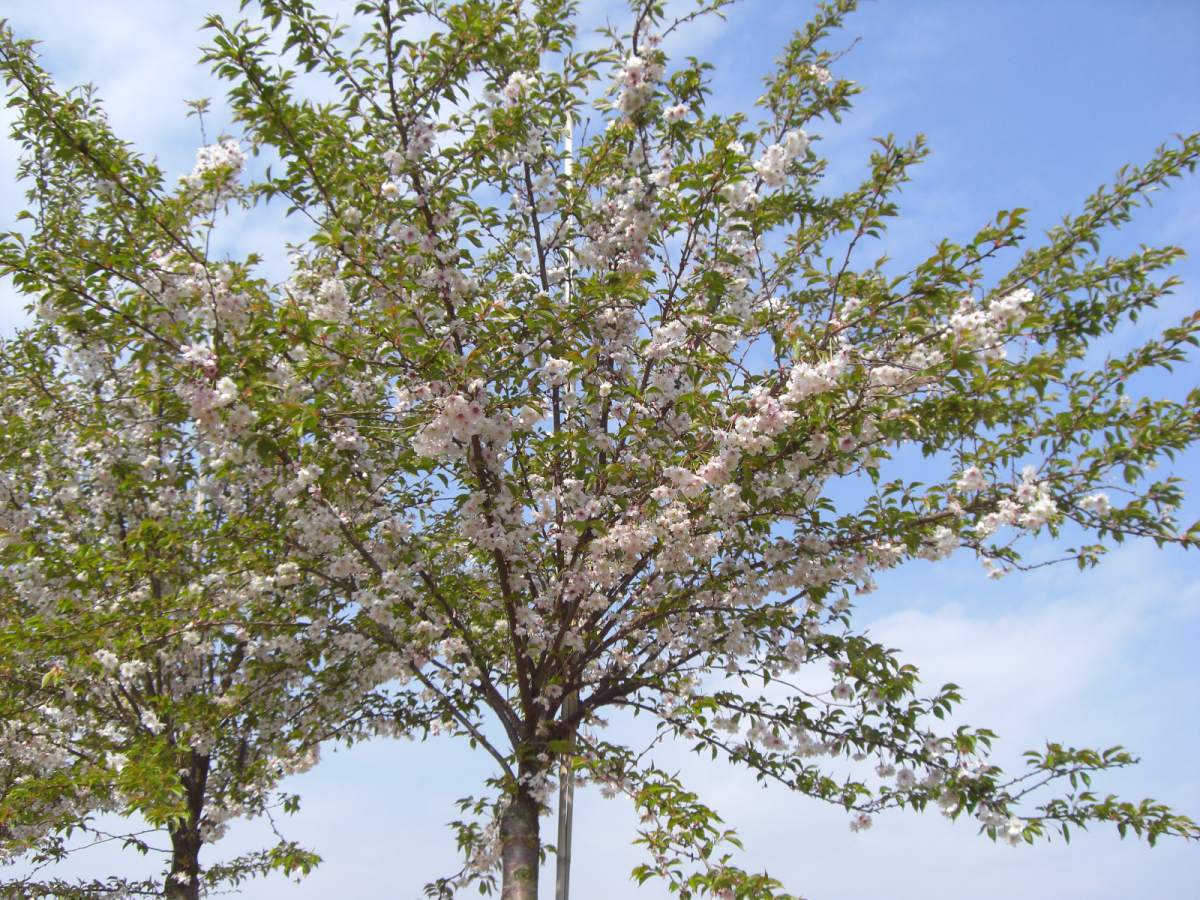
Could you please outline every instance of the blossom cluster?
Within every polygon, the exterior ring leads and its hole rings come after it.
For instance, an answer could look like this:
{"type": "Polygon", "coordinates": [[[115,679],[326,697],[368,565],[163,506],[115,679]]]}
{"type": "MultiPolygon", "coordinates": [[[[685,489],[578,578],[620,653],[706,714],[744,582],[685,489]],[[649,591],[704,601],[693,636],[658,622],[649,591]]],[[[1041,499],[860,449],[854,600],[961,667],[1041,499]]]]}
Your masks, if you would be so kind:
{"type": "Polygon", "coordinates": [[[211,206],[228,197],[246,162],[246,155],[237,141],[229,140],[205,146],[197,151],[196,162],[191,172],[181,178],[181,182],[187,189],[197,192],[205,205],[211,206]]]}
{"type": "Polygon", "coordinates": [[[645,105],[653,95],[657,82],[661,79],[664,69],[657,48],[659,41],[656,36],[650,35],[645,40],[646,52],[639,54],[631,54],[625,59],[618,79],[619,91],[617,102],[618,109],[627,116],[633,115],[645,105]]]}
{"type": "Polygon", "coordinates": [[[802,130],[797,129],[788,131],[781,143],[774,143],[767,147],[760,158],[753,165],[754,170],[768,187],[776,188],[782,186],[786,179],[788,165],[807,150],[809,143],[808,135],[802,130]]]}

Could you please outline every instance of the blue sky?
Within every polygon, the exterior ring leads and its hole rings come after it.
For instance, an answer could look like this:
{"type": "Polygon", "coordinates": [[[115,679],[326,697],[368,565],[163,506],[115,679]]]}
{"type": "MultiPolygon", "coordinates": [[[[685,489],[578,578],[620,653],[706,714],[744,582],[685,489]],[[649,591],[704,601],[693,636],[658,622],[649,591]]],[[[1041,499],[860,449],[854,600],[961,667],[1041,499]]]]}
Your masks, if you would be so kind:
{"type": "MultiPolygon", "coordinates": [[[[964,238],[1000,208],[1028,207],[1034,236],[1072,210],[1124,162],[1140,162],[1173,134],[1200,128],[1200,5],[1193,2],[868,2],[834,44],[858,42],[836,69],[866,87],[845,124],[822,134],[834,185],[848,185],[862,174],[872,135],[925,133],[934,153],[902,195],[902,217],[878,248],[901,262],[916,260],[942,237],[964,238]]],[[[921,668],[929,684],[955,680],[968,696],[959,718],[1000,732],[1002,761],[1051,737],[1075,744],[1125,744],[1143,755],[1143,765],[1105,782],[1131,798],[1152,795],[1200,818],[1200,727],[1196,715],[1200,684],[1200,579],[1196,557],[1131,544],[1089,574],[1060,568],[988,582],[974,560],[957,557],[935,568],[919,562],[888,576],[858,610],[859,618],[921,668]]],[[[1200,849],[1169,843],[1153,850],[1098,830],[1072,842],[1009,849],[978,838],[970,824],[900,813],[880,818],[869,832],[851,834],[844,816],[675,750],[659,758],[715,804],[746,841],[745,866],[766,869],[808,898],[927,897],[1188,898],[1200,895],[1200,849]]],[[[291,786],[305,796],[302,811],[287,824],[288,834],[322,852],[326,863],[299,887],[278,879],[252,884],[245,895],[258,898],[416,897],[424,881],[457,868],[448,822],[454,799],[476,790],[487,771],[486,760],[454,745],[380,742],[333,754],[291,786]]],[[[200,16],[213,8],[232,14],[235,2],[10,0],[3,10],[19,33],[41,38],[46,61],[62,82],[95,81],[118,131],[177,174],[189,170],[199,138],[181,100],[222,92],[194,62],[200,16]]],[[[675,53],[694,53],[717,63],[717,104],[745,108],[759,94],[758,78],[786,35],[811,9],[807,2],[749,0],[731,9],[727,22],[700,26],[675,53]]],[[[636,892],[626,875],[640,857],[629,845],[636,823],[627,806],[584,790],[578,800],[573,895],[577,900],[666,896],[653,885],[636,892]]],[[[1147,243],[1177,243],[1200,254],[1200,183],[1191,179],[1165,194],[1107,246],[1113,254],[1147,243]]],[[[226,231],[230,248],[268,253],[268,274],[281,277],[285,231],[269,216],[240,220],[226,231]]],[[[1190,259],[1178,268],[1186,283],[1161,313],[1138,324],[1141,335],[1196,308],[1200,266],[1190,259]]],[[[99,874],[126,863],[96,850],[73,864],[79,874],[99,874]]],[[[1194,364],[1143,389],[1176,393],[1200,374],[1194,364]]],[[[20,322],[20,301],[0,285],[0,329],[20,322]]],[[[0,180],[0,223],[11,222],[20,200],[8,178],[0,180]]],[[[1195,494],[1200,457],[1193,452],[1177,466],[1195,494]]],[[[229,854],[262,832],[253,825],[229,838],[229,854]]],[[[15,149],[0,142],[0,166],[11,171],[15,149]]],[[[585,14],[598,21],[609,8],[584,0],[585,14]]],[[[1184,513],[1200,516],[1195,498],[1184,513]]]]}

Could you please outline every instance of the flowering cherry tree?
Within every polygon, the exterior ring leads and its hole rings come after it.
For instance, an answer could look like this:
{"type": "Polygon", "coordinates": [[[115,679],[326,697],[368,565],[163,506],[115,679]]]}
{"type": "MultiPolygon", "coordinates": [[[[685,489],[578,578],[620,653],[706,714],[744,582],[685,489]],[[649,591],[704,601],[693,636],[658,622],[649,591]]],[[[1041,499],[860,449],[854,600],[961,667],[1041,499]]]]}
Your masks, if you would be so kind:
{"type": "MultiPolygon", "coordinates": [[[[282,285],[253,278],[253,265],[194,263],[172,242],[173,216],[144,200],[158,190],[124,153],[99,154],[77,131],[47,141],[111,198],[93,214],[121,235],[136,221],[170,257],[123,259],[117,281],[92,289],[103,248],[72,242],[76,270],[9,239],[3,264],[54,301],[38,310],[61,333],[78,317],[110,327],[114,362],[142,352],[179,323],[166,297],[185,296],[199,331],[176,336],[164,361],[189,409],[173,421],[239,500],[229,554],[259,528],[270,533],[259,558],[275,625],[300,625],[325,655],[280,660],[337,731],[420,729],[458,734],[493,757],[497,775],[456,825],[465,868],[427,887],[441,897],[474,882],[511,900],[537,897],[540,827],[560,765],[637,805],[647,858],[634,877],[664,879],[679,896],[788,896],[774,879],[737,868],[716,813],[642,749],[614,742],[603,727],[610,711],[650,715],[659,733],[845,810],[857,830],[888,807],[937,808],[1014,844],[1100,821],[1146,836],[1200,837],[1196,824],[1154,801],[1128,802],[1092,790],[1094,773],[1135,762],[1131,753],[1047,744],[1015,775],[989,761],[990,731],[942,726],[958,688],[920,693],[916,669],[854,626],[854,597],[872,592],[879,571],[967,550],[995,577],[1027,566],[1020,540],[1041,532],[1068,544],[1061,558],[1092,566],[1111,543],[1132,536],[1191,546],[1199,535],[1170,518],[1182,498],[1177,478],[1152,476],[1153,465],[1196,442],[1198,399],[1133,398],[1125,387],[1140,372],[1181,362],[1200,325],[1195,315],[1123,355],[1097,360],[1092,345],[1171,293],[1177,248],[1144,249],[1122,259],[1099,254],[1102,232],[1125,224],[1145,195],[1195,167],[1200,137],[1184,138],[1090,197],[1083,210],[1025,251],[1022,211],[1003,211],[966,243],[940,242],[930,257],[903,274],[862,258],[898,211],[897,193],[926,152],[922,141],[881,140],[861,185],[840,195],[825,190],[820,130],[847,112],[857,86],[835,74],[840,57],[826,46],[853,2],[825,3],[786,45],[752,115],[709,111],[709,67],[666,57],[663,39],[725,6],[718,0],[674,20],[655,2],[641,2],[597,44],[576,34],[572,3],[361,1],[352,32],[301,0],[257,0],[254,20],[211,19],[206,59],[224,80],[245,141],[208,147],[180,195],[211,210],[226,196],[282,204],[313,226],[282,285]],[[334,93],[317,103],[300,92],[298,70],[326,77],[334,93]],[[244,188],[230,179],[247,151],[270,165],[244,188]],[[196,286],[170,290],[161,273],[192,265],[196,286]],[[366,674],[337,668],[347,649],[372,661],[366,674]],[[919,481],[903,456],[925,456],[919,481]]],[[[18,89],[19,104],[57,123],[71,107],[38,105],[18,89]]],[[[56,211],[68,189],[51,182],[46,207],[56,211]]]]}
{"type": "Polygon", "coordinates": [[[108,877],[81,883],[25,875],[0,886],[5,896],[198,896],[204,888],[272,870],[307,872],[317,857],[288,841],[202,869],[201,850],[221,837],[230,819],[294,810],[298,799],[274,790],[284,775],[311,767],[323,740],[354,737],[369,715],[370,687],[378,681],[368,649],[331,638],[322,620],[338,616],[337,594],[300,588],[301,574],[278,530],[287,520],[270,471],[244,453],[256,416],[216,354],[253,353],[254,295],[239,284],[245,274],[206,259],[203,239],[216,203],[224,202],[243,156],[235,144],[206,148],[176,192],[161,191],[154,170],[128,157],[108,181],[101,174],[125,153],[87,93],[59,96],[33,62],[28,45],[0,35],[0,59],[20,108],[15,131],[27,151],[23,172],[33,183],[30,233],[8,235],[0,252],[18,287],[37,297],[39,324],[0,346],[0,557],[3,561],[0,656],[0,848],[4,857],[51,863],[80,847],[80,837],[167,856],[165,880],[155,883],[108,877]],[[104,812],[138,818],[138,830],[113,832],[104,812]]]}

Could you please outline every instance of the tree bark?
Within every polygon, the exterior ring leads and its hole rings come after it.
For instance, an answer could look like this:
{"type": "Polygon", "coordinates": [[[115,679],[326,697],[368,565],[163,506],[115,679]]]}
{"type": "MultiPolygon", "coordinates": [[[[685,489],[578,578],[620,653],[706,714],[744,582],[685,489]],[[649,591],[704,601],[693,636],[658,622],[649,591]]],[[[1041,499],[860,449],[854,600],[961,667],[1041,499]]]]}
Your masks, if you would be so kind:
{"type": "Polygon", "coordinates": [[[188,815],[169,829],[172,846],[171,868],[165,883],[164,896],[170,900],[200,900],[200,878],[199,855],[202,844],[199,825],[203,812],[209,764],[209,758],[192,751],[189,765],[181,779],[186,792],[188,815]]]}
{"type": "Polygon", "coordinates": [[[500,829],[501,840],[502,884],[501,900],[537,900],[540,843],[539,838],[539,805],[523,788],[518,788],[517,794],[510,799],[508,807],[502,815],[500,829]]]}
{"type": "Polygon", "coordinates": [[[199,867],[199,853],[201,842],[198,830],[189,822],[171,830],[172,854],[171,869],[166,881],[164,896],[173,900],[200,900],[199,867]]]}

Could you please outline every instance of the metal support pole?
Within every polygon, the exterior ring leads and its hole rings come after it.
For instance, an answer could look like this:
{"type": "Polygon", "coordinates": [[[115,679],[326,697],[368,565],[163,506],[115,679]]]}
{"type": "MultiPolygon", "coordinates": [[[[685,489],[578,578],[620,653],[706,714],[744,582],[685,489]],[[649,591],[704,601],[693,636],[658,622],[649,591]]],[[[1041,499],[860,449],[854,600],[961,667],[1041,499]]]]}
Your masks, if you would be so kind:
{"type": "MultiPolygon", "coordinates": [[[[569,890],[573,811],[574,783],[575,779],[573,764],[574,731],[567,737],[568,745],[560,760],[559,771],[559,788],[555,899],[560,900],[569,900],[569,890]]],[[[573,174],[573,116],[568,112],[564,130],[564,140],[566,153],[564,161],[564,176],[569,180],[573,174]]],[[[578,708],[579,691],[573,690],[565,697],[561,710],[562,719],[568,720],[576,715],[578,708]]],[[[564,287],[564,304],[569,305],[571,296],[573,259],[568,238],[566,255],[567,275],[564,287]]]]}
{"type": "MultiPolygon", "coordinates": [[[[559,769],[559,793],[555,899],[560,900],[568,900],[570,874],[574,784],[573,755],[569,749],[561,758],[559,769]]],[[[573,691],[564,702],[562,709],[564,718],[573,716],[577,710],[578,702],[578,693],[573,691]]],[[[573,733],[570,739],[570,749],[574,746],[573,733]]]]}

